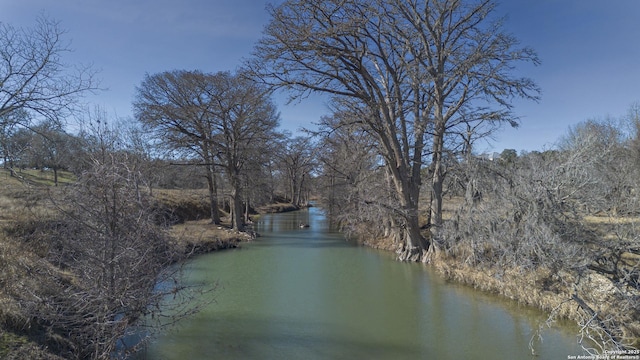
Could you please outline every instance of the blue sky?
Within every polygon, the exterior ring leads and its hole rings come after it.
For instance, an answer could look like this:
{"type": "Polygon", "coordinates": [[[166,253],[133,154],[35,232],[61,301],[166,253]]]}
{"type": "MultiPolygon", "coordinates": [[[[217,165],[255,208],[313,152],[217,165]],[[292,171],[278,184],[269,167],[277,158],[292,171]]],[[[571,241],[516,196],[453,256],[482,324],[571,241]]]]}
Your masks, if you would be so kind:
{"type": "MultiPolygon", "coordinates": [[[[250,53],[268,19],[264,6],[270,1],[262,0],[0,0],[0,21],[17,26],[31,26],[40,13],[60,21],[75,52],[69,55],[69,62],[93,63],[100,71],[101,84],[109,90],[88,99],[116,117],[131,117],[131,103],[137,87],[145,74],[177,69],[197,69],[207,72],[234,70],[250,53]]],[[[640,101],[640,0],[501,0],[495,15],[506,16],[505,30],[513,34],[525,45],[535,49],[543,63],[537,67],[529,66],[518,69],[522,74],[534,79],[542,89],[542,99],[539,103],[520,101],[514,103],[514,112],[522,118],[519,129],[505,129],[496,134],[491,144],[478,144],[478,150],[501,150],[505,148],[530,151],[551,148],[569,126],[587,119],[623,116],[631,105],[640,101]]],[[[282,127],[291,131],[316,121],[327,112],[321,99],[307,99],[298,104],[285,106],[280,96],[275,99],[280,106],[282,127]]]]}

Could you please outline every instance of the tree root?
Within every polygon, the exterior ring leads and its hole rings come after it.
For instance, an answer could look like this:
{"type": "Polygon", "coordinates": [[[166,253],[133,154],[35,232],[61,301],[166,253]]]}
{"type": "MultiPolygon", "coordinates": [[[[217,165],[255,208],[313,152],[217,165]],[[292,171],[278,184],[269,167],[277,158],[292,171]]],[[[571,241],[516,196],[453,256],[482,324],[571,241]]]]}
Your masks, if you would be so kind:
{"type": "Polygon", "coordinates": [[[427,251],[418,247],[408,247],[404,246],[397,250],[398,258],[396,258],[400,261],[415,262],[425,262],[426,254],[427,256],[427,251]]]}

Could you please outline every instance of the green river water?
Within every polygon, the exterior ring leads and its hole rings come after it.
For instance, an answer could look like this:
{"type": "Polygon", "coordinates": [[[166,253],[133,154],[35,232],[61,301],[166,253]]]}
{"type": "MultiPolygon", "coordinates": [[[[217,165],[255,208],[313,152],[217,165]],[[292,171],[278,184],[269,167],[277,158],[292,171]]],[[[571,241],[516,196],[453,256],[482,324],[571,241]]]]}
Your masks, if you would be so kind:
{"type": "Polygon", "coordinates": [[[302,211],[262,216],[255,227],[262,237],[237,249],[200,256],[186,264],[186,282],[212,284],[216,282],[220,285],[215,294],[215,302],[194,316],[183,321],[149,345],[142,359],[394,359],[563,359],[582,353],[576,343],[575,330],[570,327],[544,330],[542,343],[536,341],[537,356],[533,357],[528,344],[547,316],[537,311],[520,307],[514,303],[461,286],[446,283],[422,264],[396,262],[391,254],[353,245],[328,227],[321,209],[312,208],[302,211]],[[310,224],[309,228],[300,229],[300,222],[310,224]]]}

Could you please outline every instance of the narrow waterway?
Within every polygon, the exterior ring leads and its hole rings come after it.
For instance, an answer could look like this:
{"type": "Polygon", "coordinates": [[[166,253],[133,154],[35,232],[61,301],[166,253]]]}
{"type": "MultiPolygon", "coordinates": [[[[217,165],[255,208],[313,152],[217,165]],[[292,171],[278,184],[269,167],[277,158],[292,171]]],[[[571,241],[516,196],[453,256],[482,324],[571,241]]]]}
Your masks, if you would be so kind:
{"type": "Polygon", "coordinates": [[[544,314],[461,286],[446,284],[422,265],[396,262],[390,254],[354,245],[330,229],[321,210],[313,208],[303,211],[262,216],[255,229],[263,236],[239,249],[201,256],[190,262],[185,275],[189,283],[219,283],[215,302],[201,312],[166,333],[150,345],[144,357],[151,359],[481,359],[567,359],[568,355],[581,354],[571,329],[543,331],[543,343],[536,342],[537,357],[532,356],[529,343],[540,323],[545,320],[544,314]],[[299,223],[309,224],[310,228],[300,228],[299,223]]]}

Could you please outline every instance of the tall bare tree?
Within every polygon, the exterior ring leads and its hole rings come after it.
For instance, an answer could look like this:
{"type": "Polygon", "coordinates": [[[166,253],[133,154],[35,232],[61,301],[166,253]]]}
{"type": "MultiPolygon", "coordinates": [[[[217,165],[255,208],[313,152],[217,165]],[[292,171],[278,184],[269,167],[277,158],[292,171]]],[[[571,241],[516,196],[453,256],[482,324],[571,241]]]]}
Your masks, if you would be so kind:
{"type": "Polygon", "coordinates": [[[266,83],[295,90],[294,96],[304,96],[311,92],[327,93],[359,118],[360,123],[376,138],[398,200],[398,211],[401,221],[396,228],[404,244],[403,259],[419,258],[431,243],[421,236],[418,218],[418,208],[422,169],[430,162],[433,204],[432,235],[436,235],[442,221],[442,198],[444,177],[443,158],[446,133],[462,122],[494,121],[515,122],[509,101],[514,97],[536,98],[537,87],[530,79],[511,76],[515,64],[521,61],[538,63],[535,53],[527,48],[519,48],[515,38],[502,32],[501,23],[490,20],[495,7],[494,1],[426,0],[331,0],[317,1],[290,0],[269,9],[272,19],[255,50],[256,59],[247,65],[266,83]]]}
{"type": "Polygon", "coordinates": [[[318,171],[320,175],[319,190],[331,220],[336,222],[346,235],[367,236],[374,238],[397,235],[389,233],[389,224],[396,223],[397,213],[392,210],[397,200],[389,184],[386,169],[381,166],[379,152],[375,142],[358,124],[336,127],[335,122],[346,123],[345,119],[337,114],[330,117],[323,117],[321,121],[324,125],[321,129],[322,140],[318,145],[318,171]]]}
{"type": "Polygon", "coordinates": [[[3,160],[3,167],[6,169],[12,169],[16,155],[16,150],[14,145],[16,133],[21,129],[19,124],[24,124],[30,122],[29,115],[25,110],[21,109],[22,110],[17,110],[10,113],[0,116],[0,148],[2,152],[3,160]]]}
{"type": "Polygon", "coordinates": [[[306,137],[295,137],[285,143],[280,156],[280,164],[288,182],[288,191],[292,204],[299,206],[302,204],[302,192],[309,180],[311,170],[314,168],[314,149],[310,139],[306,137]]]}
{"type": "Polygon", "coordinates": [[[157,136],[163,139],[168,146],[185,151],[193,157],[194,153],[206,170],[211,211],[211,221],[216,224],[220,224],[220,217],[218,208],[216,175],[214,167],[213,137],[215,117],[211,110],[212,105],[211,88],[211,76],[198,71],[170,71],[146,76],[138,88],[134,105],[136,117],[149,129],[154,130],[157,136]]]}
{"type": "Polygon", "coordinates": [[[134,105],[138,119],[150,129],[156,130],[159,136],[172,146],[196,153],[207,170],[213,222],[220,223],[217,207],[217,186],[215,178],[214,166],[224,169],[228,177],[231,188],[232,209],[232,227],[237,230],[243,230],[242,212],[242,172],[246,163],[252,159],[257,159],[262,151],[268,148],[268,143],[277,137],[275,130],[278,124],[279,116],[267,90],[262,86],[243,76],[226,72],[208,74],[197,71],[172,71],[145,77],[140,87],[134,105]]]}
{"type": "Polygon", "coordinates": [[[64,39],[64,31],[58,22],[45,17],[40,17],[33,28],[16,28],[6,23],[0,23],[0,127],[4,126],[2,122],[6,115],[20,109],[31,113],[45,118],[58,121],[76,109],[80,96],[97,89],[95,73],[91,66],[73,66],[65,63],[64,55],[72,50],[64,39]]]}
{"type": "Polygon", "coordinates": [[[277,140],[280,136],[275,132],[279,122],[279,115],[267,89],[241,74],[233,74],[226,72],[220,72],[210,76],[210,85],[207,96],[211,97],[211,105],[210,110],[214,119],[212,148],[215,152],[218,163],[227,173],[231,188],[232,216],[232,228],[240,231],[244,230],[242,189],[243,187],[243,174],[248,164],[264,158],[264,154],[270,152],[270,142],[277,140]]]}
{"type": "MultiPolygon", "coordinates": [[[[0,22],[0,134],[6,135],[20,127],[30,127],[33,120],[44,120],[58,122],[77,110],[80,98],[87,93],[95,91],[99,88],[95,77],[96,72],[91,66],[66,64],[63,56],[71,51],[69,45],[64,39],[64,31],[57,22],[44,16],[37,19],[35,26],[28,28],[17,28],[7,23],[0,22]]],[[[11,163],[8,152],[7,137],[2,135],[1,144],[5,158],[4,167],[8,167],[11,163]]],[[[14,175],[13,168],[10,173],[14,175]]]]}

